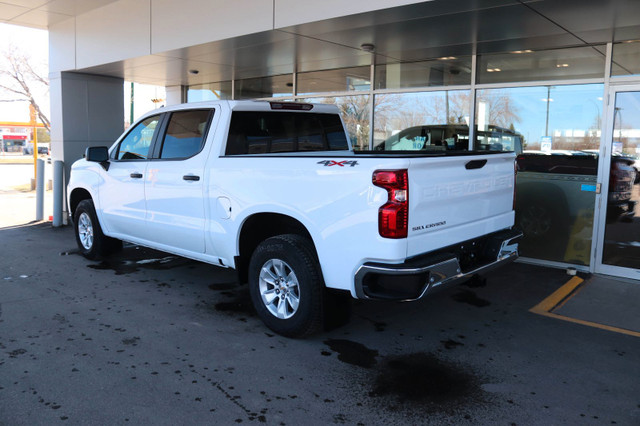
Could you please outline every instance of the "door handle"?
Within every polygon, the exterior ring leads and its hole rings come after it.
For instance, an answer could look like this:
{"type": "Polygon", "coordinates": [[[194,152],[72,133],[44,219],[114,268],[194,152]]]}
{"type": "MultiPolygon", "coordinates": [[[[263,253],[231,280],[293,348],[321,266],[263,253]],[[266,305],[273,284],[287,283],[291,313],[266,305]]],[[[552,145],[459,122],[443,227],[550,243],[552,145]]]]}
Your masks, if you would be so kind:
{"type": "Polygon", "coordinates": [[[131,173],[130,176],[131,178],[138,179],[142,178],[144,176],[140,173],[136,173],[138,172],[134,173],[131,173]]]}
{"type": "Polygon", "coordinates": [[[188,181],[199,181],[200,179],[200,177],[195,175],[184,175],[183,178],[183,180],[188,181]]]}
{"type": "Polygon", "coordinates": [[[482,168],[487,162],[486,158],[482,160],[474,160],[470,161],[465,164],[465,167],[467,170],[478,169],[482,168]]]}

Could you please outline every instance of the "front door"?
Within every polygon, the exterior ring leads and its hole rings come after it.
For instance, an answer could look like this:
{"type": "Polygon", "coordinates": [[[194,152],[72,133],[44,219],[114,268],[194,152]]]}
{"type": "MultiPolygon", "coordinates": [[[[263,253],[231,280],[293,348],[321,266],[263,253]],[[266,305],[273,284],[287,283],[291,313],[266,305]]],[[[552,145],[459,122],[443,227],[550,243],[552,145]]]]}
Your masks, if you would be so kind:
{"type": "Polygon", "coordinates": [[[102,214],[103,225],[108,232],[117,237],[129,237],[133,239],[144,238],[144,232],[146,225],[146,210],[144,182],[148,164],[149,153],[153,139],[160,121],[161,115],[155,115],[140,122],[125,135],[111,154],[110,167],[102,172],[103,184],[99,195],[102,214]]]}
{"type": "Polygon", "coordinates": [[[640,279],[640,176],[638,172],[640,165],[640,86],[618,86],[611,89],[609,99],[605,142],[599,163],[601,190],[599,197],[598,231],[595,272],[636,279],[640,279]]]}

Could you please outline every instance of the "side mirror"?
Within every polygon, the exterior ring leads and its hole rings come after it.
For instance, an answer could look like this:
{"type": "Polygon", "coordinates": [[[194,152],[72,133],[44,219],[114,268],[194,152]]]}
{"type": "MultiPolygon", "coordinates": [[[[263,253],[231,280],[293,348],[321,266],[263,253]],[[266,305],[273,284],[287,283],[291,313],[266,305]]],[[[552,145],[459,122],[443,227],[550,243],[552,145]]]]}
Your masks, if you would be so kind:
{"type": "Polygon", "coordinates": [[[108,172],[109,166],[109,155],[108,148],[104,146],[98,147],[87,147],[84,156],[87,161],[97,162],[100,163],[103,168],[108,172]]]}

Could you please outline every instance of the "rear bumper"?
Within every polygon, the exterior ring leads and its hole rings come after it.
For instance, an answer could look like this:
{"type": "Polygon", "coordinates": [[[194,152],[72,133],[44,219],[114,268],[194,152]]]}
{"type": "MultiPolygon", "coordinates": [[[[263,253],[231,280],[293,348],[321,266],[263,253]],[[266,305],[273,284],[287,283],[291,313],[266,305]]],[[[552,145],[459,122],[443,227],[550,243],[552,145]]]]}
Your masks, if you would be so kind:
{"type": "Polygon", "coordinates": [[[369,262],[362,265],[355,274],[355,288],[357,297],[363,299],[410,300],[418,300],[431,291],[465,281],[474,275],[487,272],[499,266],[515,260],[518,255],[518,242],[523,234],[519,229],[509,229],[487,235],[473,240],[467,241],[410,259],[401,264],[389,264],[369,262]]]}

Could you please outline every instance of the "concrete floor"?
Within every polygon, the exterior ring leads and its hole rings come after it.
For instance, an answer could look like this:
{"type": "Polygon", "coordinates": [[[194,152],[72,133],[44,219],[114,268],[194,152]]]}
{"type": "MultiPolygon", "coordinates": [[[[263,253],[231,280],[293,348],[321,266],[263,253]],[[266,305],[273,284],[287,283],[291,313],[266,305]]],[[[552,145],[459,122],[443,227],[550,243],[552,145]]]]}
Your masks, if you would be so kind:
{"type": "Polygon", "coordinates": [[[91,262],[76,254],[72,228],[54,229],[47,224],[0,228],[0,424],[231,424],[242,423],[291,424],[611,424],[640,425],[640,338],[539,315],[528,311],[569,280],[563,271],[515,263],[491,274],[487,281],[464,285],[415,303],[355,302],[350,323],[305,340],[292,340],[273,335],[253,314],[245,287],[237,284],[233,272],[133,246],[102,262],[91,262]]]}

